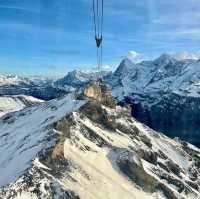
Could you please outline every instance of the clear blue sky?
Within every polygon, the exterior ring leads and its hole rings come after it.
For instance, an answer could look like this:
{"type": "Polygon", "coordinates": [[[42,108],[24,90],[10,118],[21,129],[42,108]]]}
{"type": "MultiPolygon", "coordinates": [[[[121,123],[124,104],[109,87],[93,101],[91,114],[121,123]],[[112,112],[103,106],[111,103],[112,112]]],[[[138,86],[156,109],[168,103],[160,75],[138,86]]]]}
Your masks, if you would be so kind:
{"type": "MultiPolygon", "coordinates": [[[[95,44],[93,38],[92,15],[91,8],[92,4],[92,0],[0,0],[0,73],[15,73],[25,75],[63,75],[68,71],[74,69],[87,69],[95,65],[95,55],[96,57],[95,44]]],[[[105,17],[104,32],[105,36],[104,45],[104,64],[114,67],[118,64],[122,56],[124,56],[130,51],[135,51],[140,53],[143,58],[152,58],[158,56],[162,53],[166,52],[170,53],[182,51],[199,52],[200,36],[200,5],[199,0],[105,0],[105,17]]]]}

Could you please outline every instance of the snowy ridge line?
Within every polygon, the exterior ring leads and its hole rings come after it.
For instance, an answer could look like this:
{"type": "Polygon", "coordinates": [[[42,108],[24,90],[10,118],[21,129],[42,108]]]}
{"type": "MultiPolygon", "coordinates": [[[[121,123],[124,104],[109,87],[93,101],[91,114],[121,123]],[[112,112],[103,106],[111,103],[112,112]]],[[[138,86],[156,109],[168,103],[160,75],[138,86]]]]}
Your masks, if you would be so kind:
{"type": "Polygon", "coordinates": [[[19,176],[28,168],[35,155],[46,147],[52,146],[55,142],[54,134],[50,133],[52,132],[49,126],[71,112],[77,109],[85,103],[85,101],[78,101],[74,100],[74,96],[71,94],[65,97],[47,102],[41,104],[36,107],[29,108],[12,114],[7,118],[0,119],[0,157],[1,155],[0,164],[0,173],[2,173],[0,180],[0,186],[3,186],[11,182],[19,176]],[[17,161],[19,164],[15,165],[17,161]],[[6,172],[9,171],[9,173],[6,172]]]}

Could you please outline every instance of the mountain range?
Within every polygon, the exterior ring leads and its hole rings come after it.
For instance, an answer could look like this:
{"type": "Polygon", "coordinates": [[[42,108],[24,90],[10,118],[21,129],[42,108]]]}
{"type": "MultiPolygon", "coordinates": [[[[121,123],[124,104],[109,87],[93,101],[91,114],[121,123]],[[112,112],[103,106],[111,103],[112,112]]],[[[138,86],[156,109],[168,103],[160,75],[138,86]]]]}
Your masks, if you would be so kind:
{"type": "Polygon", "coordinates": [[[21,77],[14,75],[0,75],[0,96],[7,95],[24,95],[31,96],[44,100],[50,100],[60,96],[66,93],[58,88],[54,87],[53,84],[54,80],[50,78],[32,77],[21,77]]]}
{"type": "Polygon", "coordinates": [[[87,72],[75,70],[70,72],[64,77],[58,80],[34,78],[22,78],[15,76],[0,76],[0,95],[19,95],[23,94],[44,100],[50,100],[68,93],[72,93],[84,87],[89,81],[97,79],[100,77],[106,81],[111,86],[113,94],[120,104],[129,104],[132,109],[132,115],[140,121],[157,131],[164,132],[167,136],[174,137],[179,137],[200,147],[200,135],[199,131],[200,121],[200,61],[197,59],[176,59],[172,55],[164,54],[152,61],[144,61],[140,63],[133,63],[130,59],[126,58],[121,62],[116,71],[112,72],[103,71],[101,72],[87,72]]]}

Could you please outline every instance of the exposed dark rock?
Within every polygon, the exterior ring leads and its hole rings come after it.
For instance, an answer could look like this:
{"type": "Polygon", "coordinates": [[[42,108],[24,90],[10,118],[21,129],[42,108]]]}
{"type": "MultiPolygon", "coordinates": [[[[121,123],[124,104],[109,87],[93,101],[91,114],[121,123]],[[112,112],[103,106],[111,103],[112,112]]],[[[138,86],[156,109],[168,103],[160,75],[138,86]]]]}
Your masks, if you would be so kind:
{"type": "Polygon", "coordinates": [[[163,169],[168,172],[170,172],[169,168],[164,164],[162,162],[158,162],[158,165],[163,169]]]}
{"type": "Polygon", "coordinates": [[[141,149],[137,151],[138,155],[143,159],[155,165],[157,165],[157,157],[158,157],[157,153],[149,150],[150,151],[148,151],[141,149]]]}
{"type": "Polygon", "coordinates": [[[164,132],[168,136],[173,138],[177,136],[186,141],[192,143],[198,147],[200,144],[199,139],[200,141],[199,133],[200,119],[200,99],[192,97],[185,96],[181,96],[174,94],[167,94],[162,95],[157,98],[152,99],[148,99],[148,97],[144,97],[139,103],[134,101],[134,96],[125,98],[125,102],[132,106],[132,112],[133,116],[139,120],[140,122],[144,123],[155,130],[160,132],[164,132]]]}
{"type": "Polygon", "coordinates": [[[193,188],[198,191],[199,189],[199,187],[197,183],[190,181],[185,181],[187,184],[193,188]]]}
{"type": "Polygon", "coordinates": [[[160,175],[161,179],[165,179],[168,183],[173,185],[177,187],[178,188],[178,192],[180,192],[180,193],[184,191],[185,187],[184,183],[182,182],[180,181],[182,180],[177,179],[172,176],[167,174],[168,173],[160,173],[160,175]]]}
{"type": "Polygon", "coordinates": [[[147,145],[147,146],[151,148],[152,146],[151,140],[145,135],[141,135],[143,136],[140,136],[141,141],[147,145]]]}
{"type": "Polygon", "coordinates": [[[175,175],[180,176],[180,172],[182,171],[180,167],[178,166],[180,165],[175,164],[172,160],[168,160],[166,163],[166,164],[170,170],[171,171],[175,174],[175,175]]]}
{"type": "Polygon", "coordinates": [[[168,199],[180,199],[176,196],[175,196],[174,192],[167,187],[162,183],[161,182],[158,186],[158,189],[162,190],[162,191],[167,198],[168,199]]]}
{"type": "Polygon", "coordinates": [[[122,124],[117,123],[116,126],[117,129],[126,134],[133,136],[134,139],[137,135],[138,137],[139,131],[136,127],[132,127],[132,128],[126,126],[122,124]]]}
{"type": "Polygon", "coordinates": [[[163,159],[166,160],[168,158],[163,152],[159,150],[158,152],[158,156],[163,159]]]}
{"type": "Polygon", "coordinates": [[[61,120],[55,123],[54,124],[54,128],[57,130],[62,132],[63,133],[62,138],[63,136],[63,142],[65,138],[69,138],[70,136],[70,126],[77,124],[73,121],[73,117],[70,115],[68,116],[67,116],[61,120]]]}
{"type": "Polygon", "coordinates": [[[107,114],[107,112],[103,109],[102,108],[100,104],[90,101],[85,105],[80,108],[81,113],[83,113],[85,115],[93,121],[105,126],[105,127],[109,129],[114,130],[117,128],[117,124],[115,123],[115,119],[114,117],[107,114]]]}
{"type": "Polygon", "coordinates": [[[190,169],[189,167],[189,177],[192,181],[196,181],[198,178],[198,172],[195,168],[191,167],[190,169]]]}

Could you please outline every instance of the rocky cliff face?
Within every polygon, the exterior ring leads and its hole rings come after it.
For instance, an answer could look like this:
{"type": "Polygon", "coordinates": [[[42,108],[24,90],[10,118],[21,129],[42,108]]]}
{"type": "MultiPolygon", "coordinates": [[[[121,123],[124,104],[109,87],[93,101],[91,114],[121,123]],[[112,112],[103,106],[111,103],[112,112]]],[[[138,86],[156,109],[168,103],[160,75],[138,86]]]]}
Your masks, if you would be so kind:
{"type": "Polygon", "coordinates": [[[99,98],[96,98],[96,86],[94,92],[93,87],[87,87],[89,98],[85,101],[77,101],[70,97],[63,98],[52,101],[42,105],[37,108],[22,111],[17,117],[13,117],[14,121],[11,123],[5,120],[0,122],[0,141],[6,140],[5,145],[0,144],[0,149],[8,146],[15,139],[15,145],[11,148],[16,150],[14,156],[12,152],[7,154],[3,162],[0,162],[0,169],[1,173],[7,173],[6,178],[15,170],[12,169],[13,161],[19,155],[21,166],[26,163],[24,168],[20,168],[16,174],[12,176],[13,181],[0,188],[0,198],[7,199],[23,198],[36,199],[43,198],[51,199],[55,198],[86,199],[94,199],[98,198],[113,199],[129,198],[158,199],[196,199],[200,198],[200,180],[199,176],[200,150],[187,143],[177,140],[173,140],[160,133],[156,132],[134,119],[130,114],[130,110],[124,107],[116,106],[111,107],[108,105],[100,103],[99,98]],[[34,128],[25,127],[22,123],[28,125],[27,121],[34,121],[34,128]],[[22,159],[25,155],[32,153],[28,160],[33,159],[27,167],[27,159],[22,159]],[[23,131],[23,136],[16,140],[15,134],[19,135],[23,131]],[[16,124],[22,124],[17,126],[17,132],[11,130],[16,124]],[[34,152],[35,144],[39,144],[39,148],[34,152]]]}
{"type": "Polygon", "coordinates": [[[141,100],[140,102],[134,101],[134,97],[126,97],[125,100],[126,103],[131,104],[132,108],[132,115],[142,122],[146,124],[150,127],[158,131],[165,132],[166,135],[170,137],[181,137],[181,139],[186,140],[191,143],[199,147],[200,145],[200,135],[199,131],[200,123],[200,98],[180,96],[176,94],[164,94],[161,98],[157,99],[153,98],[149,98],[149,100],[145,99],[145,101],[141,100]],[[148,101],[153,101],[154,103],[145,104],[148,101]]]}

